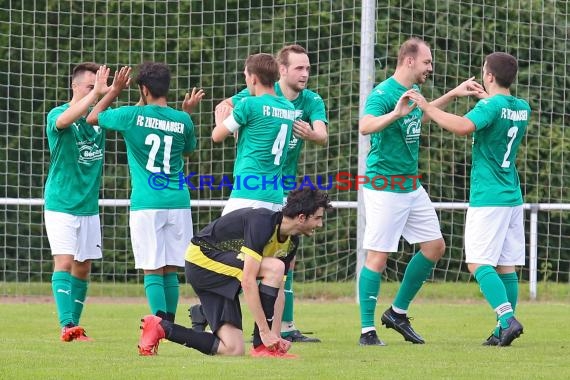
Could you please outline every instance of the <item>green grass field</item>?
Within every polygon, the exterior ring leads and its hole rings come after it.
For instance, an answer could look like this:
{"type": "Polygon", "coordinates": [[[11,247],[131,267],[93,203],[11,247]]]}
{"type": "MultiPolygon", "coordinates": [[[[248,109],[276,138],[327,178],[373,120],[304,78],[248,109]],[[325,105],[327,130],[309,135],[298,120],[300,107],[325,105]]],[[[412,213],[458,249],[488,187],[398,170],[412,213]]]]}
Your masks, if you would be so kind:
{"type": "MultiPolygon", "coordinates": [[[[49,297],[20,299],[4,297],[0,307],[0,379],[180,379],[229,379],[264,378],[281,379],[363,379],[374,378],[407,379],[476,379],[495,378],[518,379],[570,379],[570,332],[567,326],[570,319],[569,285],[551,285],[550,301],[528,302],[523,285],[517,315],[525,328],[525,334],[508,348],[484,347],[480,344],[488,335],[495,321],[490,309],[477,293],[477,286],[473,284],[427,284],[410,311],[414,326],[428,342],[424,345],[413,345],[406,342],[393,330],[379,329],[379,335],[389,345],[385,347],[358,347],[359,327],[358,308],[353,298],[335,298],[332,294],[343,295],[354,285],[329,285],[332,291],[313,294],[307,286],[298,286],[306,298],[297,300],[296,309],[297,325],[313,332],[324,341],[319,344],[295,344],[291,351],[300,357],[295,360],[213,357],[203,355],[196,351],[168,342],[161,344],[157,357],[139,357],[136,348],[139,335],[139,320],[148,310],[144,298],[99,299],[93,297],[85,310],[82,324],[95,342],[60,342],[55,308],[49,297]],[[314,294],[320,299],[307,299],[314,294]]],[[[395,290],[395,284],[385,284],[377,310],[377,316],[387,307],[395,290]]],[[[184,297],[178,311],[177,322],[188,326],[187,305],[193,299],[184,297]]],[[[246,334],[250,334],[251,318],[244,307],[246,334]]],[[[6,284],[2,284],[2,295],[12,294],[6,284]]],[[[96,286],[93,292],[107,294],[110,289],[102,290],[96,286]]]]}

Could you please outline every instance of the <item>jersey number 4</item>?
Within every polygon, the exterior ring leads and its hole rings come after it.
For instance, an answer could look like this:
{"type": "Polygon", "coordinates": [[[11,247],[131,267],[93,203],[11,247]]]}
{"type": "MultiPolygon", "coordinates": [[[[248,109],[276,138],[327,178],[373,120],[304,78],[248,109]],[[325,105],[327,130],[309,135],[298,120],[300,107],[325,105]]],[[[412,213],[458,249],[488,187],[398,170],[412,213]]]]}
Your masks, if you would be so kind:
{"type": "Polygon", "coordinates": [[[518,131],[518,127],[512,127],[508,130],[507,135],[510,139],[507,145],[507,149],[501,166],[503,168],[509,168],[511,164],[512,163],[508,160],[512,147],[512,145],[517,135],[518,131]]]}
{"type": "MultiPolygon", "coordinates": [[[[150,145],[151,147],[149,153],[148,160],[146,165],[146,169],[153,173],[161,172],[161,168],[159,166],[155,166],[156,162],[156,156],[158,152],[161,147],[161,140],[159,135],[153,134],[148,134],[145,140],[145,145],[150,145]]],[[[162,171],[166,174],[170,174],[170,159],[173,136],[164,136],[164,145],[163,154],[162,171]]]]}
{"type": "Polygon", "coordinates": [[[279,132],[273,144],[271,153],[275,156],[274,161],[274,165],[280,165],[280,162],[284,147],[285,147],[288,128],[287,124],[282,124],[280,128],[279,132]]]}

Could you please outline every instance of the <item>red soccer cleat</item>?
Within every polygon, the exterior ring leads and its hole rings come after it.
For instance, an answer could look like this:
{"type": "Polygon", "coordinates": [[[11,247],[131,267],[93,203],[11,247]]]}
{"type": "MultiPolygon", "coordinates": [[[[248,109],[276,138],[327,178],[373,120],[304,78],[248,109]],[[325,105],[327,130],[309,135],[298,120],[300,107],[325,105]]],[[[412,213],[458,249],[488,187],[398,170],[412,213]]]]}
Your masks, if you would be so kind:
{"type": "Polygon", "coordinates": [[[158,354],[158,347],[161,339],[165,338],[165,333],[160,323],[162,320],[160,317],[152,315],[148,315],[141,319],[142,324],[140,327],[142,331],[138,346],[139,355],[146,356],[152,356],[158,354]]]}
{"type": "Polygon", "coordinates": [[[90,342],[95,340],[91,338],[86,335],[84,331],[83,332],[83,333],[76,337],[75,340],[77,341],[81,341],[90,342]]]}
{"type": "Polygon", "coordinates": [[[274,358],[293,359],[297,358],[298,356],[294,354],[290,354],[281,350],[270,349],[263,345],[251,349],[250,353],[252,357],[270,357],[274,358]]]}
{"type": "Polygon", "coordinates": [[[64,328],[63,326],[61,333],[61,338],[60,336],[61,341],[68,342],[78,339],[81,335],[84,335],[84,330],[82,327],[78,326],[65,326],[64,328]]]}

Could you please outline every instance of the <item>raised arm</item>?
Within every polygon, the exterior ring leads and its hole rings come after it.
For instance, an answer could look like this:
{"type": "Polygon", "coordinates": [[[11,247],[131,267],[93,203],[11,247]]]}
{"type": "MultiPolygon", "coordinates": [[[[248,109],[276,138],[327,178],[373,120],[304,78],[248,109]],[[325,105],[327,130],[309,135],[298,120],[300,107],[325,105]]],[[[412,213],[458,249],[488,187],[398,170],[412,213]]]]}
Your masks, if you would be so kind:
{"type": "Polygon", "coordinates": [[[204,97],[205,93],[203,89],[198,89],[194,86],[191,91],[187,92],[183,101],[182,106],[183,111],[191,115],[193,112],[204,97]]]}
{"type": "Polygon", "coordinates": [[[232,115],[232,108],[225,105],[218,105],[215,110],[215,126],[212,132],[212,140],[215,142],[220,142],[224,141],[226,137],[237,130],[237,124],[234,119],[232,115]]]}
{"type": "MultiPolygon", "coordinates": [[[[471,77],[463,82],[455,88],[446,93],[440,97],[430,102],[430,104],[442,110],[446,108],[449,103],[459,97],[470,96],[475,96],[480,99],[488,96],[488,95],[482,85],[481,85],[474,80],[475,77],[471,77]]],[[[424,115],[422,118],[422,122],[424,123],[429,121],[429,117],[424,111],[424,115]]]]}
{"type": "Polygon", "coordinates": [[[107,93],[95,106],[91,111],[87,117],[87,123],[94,125],[98,124],[98,114],[108,108],[124,89],[128,87],[131,81],[130,75],[131,71],[131,68],[127,66],[123,66],[120,70],[115,72],[115,76],[112,84],[110,89],[107,93]]]}
{"type": "Polygon", "coordinates": [[[97,72],[94,87],[90,92],[80,100],[73,104],[60,115],[56,120],[56,127],[59,129],[63,129],[67,128],[81,117],[87,113],[90,106],[98,100],[100,96],[106,94],[109,90],[107,83],[110,69],[103,65],[99,67],[97,72]]]}
{"type": "Polygon", "coordinates": [[[378,116],[364,115],[359,122],[359,130],[361,134],[366,135],[377,132],[379,132],[398,119],[409,114],[416,106],[413,102],[411,105],[409,95],[414,90],[408,90],[401,96],[393,110],[386,114],[378,116]]]}
{"type": "Polygon", "coordinates": [[[446,112],[440,109],[432,103],[427,102],[423,96],[417,92],[415,92],[410,95],[410,99],[423,111],[426,116],[442,128],[461,136],[467,135],[475,131],[475,126],[472,121],[465,117],[446,112]]]}

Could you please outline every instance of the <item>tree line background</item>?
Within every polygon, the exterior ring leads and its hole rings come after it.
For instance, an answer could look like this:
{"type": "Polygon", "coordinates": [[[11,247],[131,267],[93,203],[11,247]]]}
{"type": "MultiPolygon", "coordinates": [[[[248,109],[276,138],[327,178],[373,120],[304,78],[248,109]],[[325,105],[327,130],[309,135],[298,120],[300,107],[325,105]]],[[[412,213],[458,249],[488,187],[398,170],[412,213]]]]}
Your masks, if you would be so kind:
{"type": "MultiPolygon", "coordinates": [[[[36,1],[1,2],[0,10],[0,198],[42,198],[50,158],[45,133],[45,118],[50,109],[70,99],[69,72],[80,61],[94,61],[116,67],[150,60],[168,63],[173,71],[170,100],[172,106],[178,108],[185,92],[194,86],[204,88],[207,94],[193,118],[199,143],[185,171],[217,176],[232,174],[235,148],[231,141],[217,146],[210,139],[215,104],[244,88],[243,63],[247,55],[259,52],[275,53],[284,45],[297,42],[307,49],[313,67],[309,86],[324,98],[329,120],[329,142],[326,149],[307,143],[299,173],[313,177],[345,171],[357,174],[361,1],[274,0],[144,1],[36,1]]],[[[469,1],[399,1],[376,3],[375,84],[393,74],[398,46],[410,36],[420,36],[432,46],[435,71],[422,90],[428,99],[434,99],[473,75],[480,81],[480,68],[485,55],[495,51],[505,51],[519,57],[520,71],[513,93],[529,101],[533,112],[530,127],[519,152],[518,165],[526,203],[570,203],[568,150],[570,143],[565,123],[569,110],[569,7],[566,1],[469,1]]],[[[0,281],[49,281],[52,263],[40,206],[2,205],[0,236],[4,248],[0,281]]],[[[298,280],[351,281],[355,276],[356,250],[356,209],[336,209],[328,215],[325,228],[312,239],[304,238],[296,273],[298,280]]],[[[433,124],[423,126],[420,171],[423,183],[434,202],[468,202],[471,139],[452,136],[433,124]]],[[[102,207],[104,259],[94,265],[95,280],[120,282],[139,281],[130,250],[127,208],[110,206],[102,207]]],[[[567,211],[538,212],[540,279],[568,282],[570,257],[570,218],[567,211]]],[[[464,211],[439,211],[448,251],[434,272],[434,279],[452,281],[470,279],[462,262],[464,211]]],[[[124,143],[119,135],[108,133],[101,199],[128,199],[130,188],[124,143]]],[[[403,242],[399,253],[393,256],[384,277],[400,280],[402,268],[414,250],[403,242]]],[[[195,232],[220,214],[220,208],[192,208],[195,232]]],[[[229,190],[191,192],[192,200],[227,199],[229,190]]],[[[333,188],[329,192],[333,201],[356,201],[356,191],[338,191],[333,188]]],[[[462,114],[474,105],[475,99],[461,99],[447,109],[462,114]]],[[[139,99],[135,87],[121,97],[118,105],[131,104],[139,99]]],[[[521,270],[522,277],[528,278],[528,269],[521,270]]]]}

